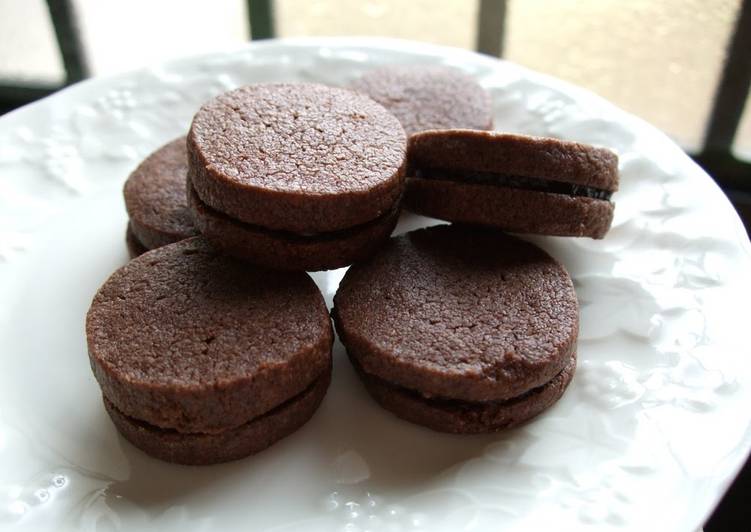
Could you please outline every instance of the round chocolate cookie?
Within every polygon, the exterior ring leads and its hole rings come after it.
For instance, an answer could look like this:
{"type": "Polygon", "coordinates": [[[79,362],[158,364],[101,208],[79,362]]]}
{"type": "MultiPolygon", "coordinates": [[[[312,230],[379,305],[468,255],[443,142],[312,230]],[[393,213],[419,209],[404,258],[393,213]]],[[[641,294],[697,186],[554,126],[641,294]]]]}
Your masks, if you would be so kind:
{"type": "Polygon", "coordinates": [[[113,422],[124,437],[134,445],[148,454],[163,460],[188,465],[205,465],[229,461],[242,458],[260,451],[293,432],[310,419],[317,409],[326,393],[332,375],[327,371],[313,382],[306,390],[270,411],[238,427],[218,433],[197,433],[191,434],[181,433],[171,429],[162,429],[123,414],[104,396],[104,405],[113,422]]]}
{"type": "Polygon", "coordinates": [[[277,83],[249,85],[223,94],[203,105],[193,119],[188,138],[189,178],[200,200],[208,206],[236,220],[270,229],[306,234],[341,230],[372,221],[393,209],[402,192],[406,150],[406,137],[398,121],[390,113],[367,97],[349,90],[308,83],[289,84],[277,83]]]}
{"type": "Polygon", "coordinates": [[[575,142],[510,134],[464,130],[446,130],[421,133],[410,137],[408,177],[405,204],[410,210],[425,215],[450,221],[494,226],[512,232],[603,238],[612,223],[614,207],[611,197],[618,187],[618,158],[612,151],[575,142]]]}
{"type": "Polygon", "coordinates": [[[397,117],[408,135],[427,130],[455,128],[477,129],[486,130],[492,128],[493,119],[491,98],[487,92],[470,76],[457,69],[440,66],[408,65],[392,65],[370,70],[351,84],[352,88],[367,95],[382,105],[397,117]]]}
{"type": "Polygon", "coordinates": [[[152,249],[178,241],[198,234],[187,206],[185,195],[186,179],[188,167],[187,160],[186,137],[181,137],[161,147],[142,162],[129,176],[124,187],[124,196],[126,209],[130,218],[129,224],[132,235],[144,249],[152,249]]]}
{"type": "Polygon", "coordinates": [[[447,432],[479,432],[503,429],[534,416],[559,398],[573,375],[578,331],[578,304],[570,276],[559,263],[535,245],[496,231],[463,226],[443,225],[415,231],[392,239],[377,255],[348,269],[335,297],[334,319],[340,338],[371,393],[387,408],[412,421],[447,432]]]}
{"type": "Polygon", "coordinates": [[[333,333],[323,298],[311,278],[303,272],[287,273],[257,269],[218,253],[201,238],[192,238],[147,252],[115,272],[98,291],[87,314],[86,329],[90,363],[104,395],[122,415],[156,427],[190,434],[220,434],[246,424],[300,394],[330,370],[333,333]]]}

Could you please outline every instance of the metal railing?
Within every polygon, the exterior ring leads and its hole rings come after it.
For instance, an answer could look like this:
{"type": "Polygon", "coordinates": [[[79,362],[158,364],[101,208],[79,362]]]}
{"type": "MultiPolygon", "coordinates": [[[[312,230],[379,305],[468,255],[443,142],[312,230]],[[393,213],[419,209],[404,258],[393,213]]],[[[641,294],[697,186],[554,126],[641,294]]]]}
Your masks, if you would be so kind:
{"type": "MultiPolygon", "coordinates": [[[[737,133],[751,81],[751,0],[743,0],[727,50],[726,60],[715,92],[711,113],[706,128],[703,149],[691,156],[731,195],[740,193],[747,196],[751,203],[751,163],[737,159],[732,152],[732,144],[737,133]]],[[[85,48],[82,42],[74,5],[71,0],[46,0],[67,76],[62,86],[39,84],[35,85],[0,82],[0,114],[53,93],[61,87],[84,79],[90,75],[85,48]]],[[[507,4],[506,0],[478,0],[476,51],[498,57],[502,57],[507,4]]],[[[256,40],[272,38],[276,35],[273,0],[246,0],[251,39],[256,40]]]]}
{"type": "Polygon", "coordinates": [[[740,122],[751,83],[751,0],[743,0],[730,41],[724,67],[715,94],[711,112],[706,129],[703,150],[693,157],[725,188],[751,192],[751,163],[741,161],[733,156],[732,147],[740,122]]]}

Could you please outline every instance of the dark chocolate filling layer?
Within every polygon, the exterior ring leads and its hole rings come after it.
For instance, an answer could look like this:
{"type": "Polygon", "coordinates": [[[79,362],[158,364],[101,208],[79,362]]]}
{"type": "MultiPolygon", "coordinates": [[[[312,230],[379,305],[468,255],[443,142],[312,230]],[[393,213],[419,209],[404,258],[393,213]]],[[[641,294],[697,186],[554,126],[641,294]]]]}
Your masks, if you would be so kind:
{"type": "Polygon", "coordinates": [[[607,201],[611,199],[613,192],[597,188],[541,178],[511,175],[501,173],[466,170],[453,170],[426,168],[417,168],[412,171],[415,178],[445,180],[463,183],[497,186],[525,190],[567,195],[577,197],[584,197],[607,201]]]}
{"type": "Polygon", "coordinates": [[[344,238],[366,229],[371,226],[379,224],[382,221],[397,214],[401,204],[401,198],[400,196],[390,210],[383,213],[378,217],[365,223],[335,231],[305,234],[282,230],[269,229],[262,226],[251,224],[237,220],[211,207],[201,200],[197,193],[190,183],[188,185],[188,193],[192,196],[194,201],[213,216],[222,218],[232,223],[243,227],[248,230],[267,234],[275,238],[293,241],[319,241],[334,240],[344,238]]]}

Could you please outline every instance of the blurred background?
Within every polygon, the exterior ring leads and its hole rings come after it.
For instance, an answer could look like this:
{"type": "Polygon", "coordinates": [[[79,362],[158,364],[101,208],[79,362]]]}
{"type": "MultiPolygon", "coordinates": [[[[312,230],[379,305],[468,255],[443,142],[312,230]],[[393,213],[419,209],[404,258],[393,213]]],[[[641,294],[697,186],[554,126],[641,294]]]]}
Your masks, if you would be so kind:
{"type": "MultiPolygon", "coordinates": [[[[703,166],[725,190],[749,229],[751,222],[751,0],[375,0],[355,1],[311,0],[0,0],[0,115],[86,77],[117,73],[175,57],[226,49],[250,40],[277,37],[356,35],[397,37],[470,49],[507,59],[577,84],[595,92],[662,129],[703,166]]],[[[707,527],[707,531],[746,529],[745,495],[749,493],[749,474],[743,474],[707,527]]]]}

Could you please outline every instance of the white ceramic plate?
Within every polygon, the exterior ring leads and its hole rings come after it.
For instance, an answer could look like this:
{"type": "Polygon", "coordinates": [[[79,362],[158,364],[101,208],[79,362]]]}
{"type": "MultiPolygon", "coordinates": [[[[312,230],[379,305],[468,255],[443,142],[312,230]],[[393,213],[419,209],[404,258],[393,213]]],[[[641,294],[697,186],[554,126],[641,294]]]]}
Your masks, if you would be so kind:
{"type": "MultiPolygon", "coordinates": [[[[739,220],[719,189],[679,148],[652,127],[587,92],[511,64],[463,51],[391,40],[317,39],[264,42],[220,55],[178,61],[123,76],[88,81],[0,119],[0,524],[32,529],[233,530],[627,530],[692,531],[701,525],[746,457],[751,443],[750,370],[746,335],[751,247],[739,220]],[[312,80],[341,85],[377,64],[415,62],[450,64],[473,74],[492,94],[497,129],[578,140],[612,147],[620,154],[622,178],[613,229],[605,240],[533,238],[566,265],[574,277],[582,308],[578,372],[568,392],[554,408],[522,428],[497,435],[465,437],[440,434],[403,422],[376,406],[356,380],[340,345],[336,343],[334,381],[321,409],[303,429],[255,457],[219,466],[196,468],[166,464],[147,457],[119,437],[106,415],[88,363],[83,327],[85,312],[98,286],[126,260],[121,186],[128,172],[154,148],[184,132],[200,103],[217,93],[251,81],[312,80]]],[[[330,304],[343,270],[314,275],[330,304]]],[[[431,222],[424,218],[405,216],[399,231],[431,222]]]]}

